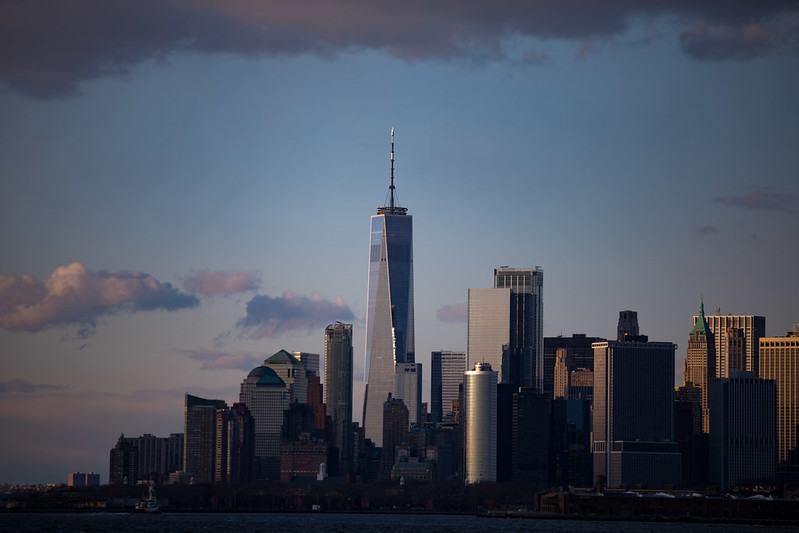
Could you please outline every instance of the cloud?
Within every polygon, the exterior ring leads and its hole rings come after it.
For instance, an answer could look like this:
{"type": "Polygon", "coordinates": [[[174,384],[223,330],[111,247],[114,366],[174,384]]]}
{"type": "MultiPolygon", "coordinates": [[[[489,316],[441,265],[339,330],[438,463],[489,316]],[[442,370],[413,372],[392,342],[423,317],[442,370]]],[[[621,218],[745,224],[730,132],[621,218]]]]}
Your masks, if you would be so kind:
{"type": "Polygon", "coordinates": [[[123,75],[147,59],[165,59],[175,52],[226,53],[248,56],[314,54],[325,56],[373,49],[407,61],[460,58],[484,60],[505,60],[504,42],[514,38],[568,39],[581,42],[623,35],[635,21],[666,17],[686,26],[681,42],[684,51],[692,57],[706,59],[745,58],[772,52],[780,41],[796,37],[790,32],[795,19],[791,0],[706,2],[690,0],[661,0],[657,2],[574,0],[511,0],[497,4],[478,0],[407,0],[403,2],[374,2],[370,0],[274,0],[267,2],[249,0],[75,0],[65,2],[30,0],[0,2],[0,80],[32,97],[50,98],[78,92],[80,82],[108,76],[123,75]],[[771,33],[776,27],[780,31],[776,40],[771,33]]]}
{"type": "Polygon", "coordinates": [[[714,198],[714,202],[734,207],[752,210],[780,211],[781,212],[792,213],[797,200],[796,196],[791,194],[762,188],[756,188],[743,195],[735,195],[723,196],[714,198]]]}
{"type": "Polygon", "coordinates": [[[551,59],[548,53],[545,51],[542,52],[535,49],[527,49],[522,55],[521,59],[521,63],[531,65],[538,66],[542,66],[547,65],[551,63],[551,59]]]}
{"type": "Polygon", "coordinates": [[[468,307],[467,303],[461,303],[459,304],[447,305],[439,309],[436,314],[438,319],[445,322],[466,322],[468,317],[468,307]]]}
{"type": "Polygon", "coordinates": [[[287,290],[281,297],[272,297],[265,295],[256,295],[247,304],[247,315],[236,324],[246,332],[246,336],[257,339],[267,337],[276,337],[291,330],[310,330],[314,328],[327,326],[337,320],[342,321],[350,321],[355,316],[340,296],[331,302],[314,293],[310,297],[298,296],[287,290]]]}
{"type": "Polygon", "coordinates": [[[245,371],[249,371],[268,357],[268,356],[258,352],[229,352],[208,350],[204,348],[199,349],[181,350],[176,350],[177,353],[187,356],[188,358],[202,363],[201,370],[224,370],[231,369],[245,371]]]}
{"type": "Polygon", "coordinates": [[[205,269],[181,279],[182,285],[184,289],[192,293],[199,294],[203,296],[211,296],[224,295],[257,290],[260,283],[260,272],[256,270],[236,272],[212,271],[205,269]]]}
{"type": "Polygon", "coordinates": [[[596,49],[596,42],[593,40],[586,40],[581,43],[575,56],[575,62],[584,62],[588,60],[594,53],[596,49]]]}
{"type": "Polygon", "coordinates": [[[183,293],[168,283],[160,282],[149,274],[126,271],[110,273],[104,271],[92,272],[79,262],[55,268],[45,283],[29,275],[0,275],[0,328],[10,331],[21,331],[36,332],[50,327],[79,326],[78,336],[84,339],[93,333],[98,317],[122,311],[176,310],[196,306],[200,303],[195,296],[183,293]]]}
{"type": "Polygon", "coordinates": [[[68,387],[64,385],[40,384],[35,384],[25,380],[19,379],[14,379],[3,382],[0,382],[0,394],[5,393],[33,393],[39,391],[55,391],[67,389],[68,387]]]}
{"type": "Polygon", "coordinates": [[[693,231],[694,235],[703,236],[712,235],[718,233],[715,227],[711,225],[705,225],[707,226],[696,227],[693,231]]]}

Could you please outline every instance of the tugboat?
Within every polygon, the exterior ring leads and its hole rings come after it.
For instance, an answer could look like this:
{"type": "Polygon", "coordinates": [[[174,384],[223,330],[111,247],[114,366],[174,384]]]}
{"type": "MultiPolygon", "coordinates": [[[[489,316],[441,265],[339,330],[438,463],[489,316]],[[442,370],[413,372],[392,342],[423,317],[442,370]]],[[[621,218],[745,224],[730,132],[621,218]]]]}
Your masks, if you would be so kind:
{"type": "Polygon", "coordinates": [[[154,514],[160,513],[161,511],[160,506],[155,494],[154,482],[150,480],[149,487],[148,496],[146,500],[142,500],[136,504],[135,508],[136,512],[154,514]]]}

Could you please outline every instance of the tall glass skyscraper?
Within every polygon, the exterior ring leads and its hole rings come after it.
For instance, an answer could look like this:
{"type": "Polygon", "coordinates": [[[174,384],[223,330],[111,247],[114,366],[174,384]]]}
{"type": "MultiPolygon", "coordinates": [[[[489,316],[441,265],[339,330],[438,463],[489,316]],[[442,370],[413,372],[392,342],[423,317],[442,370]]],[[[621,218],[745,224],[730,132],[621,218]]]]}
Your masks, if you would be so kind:
{"type": "Polygon", "coordinates": [[[364,395],[363,423],[366,436],[378,447],[382,446],[383,420],[383,405],[390,392],[394,392],[396,363],[415,363],[412,234],[412,217],[407,214],[407,208],[399,206],[395,201],[393,131],[392,127],[391,142],[391,178],[388,204],[377,208],[377,214],[371,217],[370,260],[368,286],[366,342],[365,351],[365,374],[367,378],[364,395]]]}

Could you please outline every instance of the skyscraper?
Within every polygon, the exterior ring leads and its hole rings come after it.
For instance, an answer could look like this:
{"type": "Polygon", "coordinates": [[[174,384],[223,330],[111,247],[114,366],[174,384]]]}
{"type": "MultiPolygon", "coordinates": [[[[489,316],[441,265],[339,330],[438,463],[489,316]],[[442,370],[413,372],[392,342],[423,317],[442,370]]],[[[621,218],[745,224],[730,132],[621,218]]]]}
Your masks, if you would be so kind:
{"type": "Polygon", "coordinates": [[[673,438],[673,423],[674,409],[673,400],[674,356],[676,345],[662,342],[594,342],[593,441],[594,477],[606,476],[608,487],[615,488],[622,484],[631,485],[645,485],[650,488],[662,487],[667,484],[679,484],[681,464],[677,446],[673,438]]]}
{"type": "MultiPolygon", "coordinates": [[[[740,371],[759,372],[758,351],[759,339],[765,336],[765,317],[752,315],[707,315],[706,319],[711,333],[715,342],[715,377],[729,377],[731,372],[740,371]]],[[[693,316],[694,324],[699,320],[699,316],[693,316]]]]}
{"type": "Polygon", "coordinates": [[[409,413],[409,424],[421,425],[422,411],[422,367],[421,363],[398,363],[396,366],[395,381],[395,397],[404,401],[409,413]]]}
{"type": "Polygon", "coordinates": [[[391,171],[388,204],[377,208],[377,214],[371,217],[370,258],[366,322],[365,369],[366,381],[364,395],[363,423],[366,436],[378,446],[382,446],[382,432],[383,404],[395,385],[395,364],[415,362],[412,227],[412,217],[407,214],[407,208],[399,206],[395,198],[394,173],[394,144],[392,127],[391,142],[391,171]]]}
{"type": "Polygon", "coordinates": [[[266,479],[275,480],[279,479],[280,469],[280,447],[282,436],[283,413],[290,403],[290,394],[284,381],[269,367],[262,365],[253,369],[241,384],[240,402],[246,405],[253,419],[255,436],[254,452],[256,465],[253,475],[256,479],[266,479]]]}
{"type": "Polygon", "coordinates": [[[331,417],[333,428],[333,446],[338,450],[338,473],[344,474],[353,470],[352,398],[353,366],[352,325],[337,322],[325,328],[325,381],[324,394],[327,414],[331,417]]]}
{"type": "Polygon", "coordinates": [[[447,350],[431,351],[431,418],[433,422],[452,422],[452,403],[457,402],[459,385],[463,383],[463,374],[467,370],[466,361],[466,353],[447,350]]]}
{"type": "Polygon", "coordinates": [[[211,400],[185,394],[185,403],[184,431],[185,437],[183,470],[193,477],[195,483],[210,483],[214,481],[215,473],[216,443],[216,422],[217,410],[227,409],[227,404],[222,400],[211,400]]]}
{"type": "Polygon", "coordinates": [[[544,366],[543,361],[543,300],[542,296],[543,278],[543,269],[537,265],[535,268],[515,268],[501,267],[494,270],[494,289],[508,288],[511,292],[510,307],[510,334],[508,350],[508,366],[509,374],[507,382],[520,387],[533,387],[539,392],[543,391],[544,366]]]}
{"type": "Polygon", "coordinates": [[[623,341],[626,336],[636,337],[639,336],[639,327],[637,313],[636,311],[627,310],[619,312],[619,316],[617,328],[617,341],[623,341]]]}
{"type": "Polygon", "coordinates": [[[510,376],[507,359],[510,337],[510,289],[468,288],[467,354],[468,358],[467,368],[473,368],[478,363],[488,363],[498,375],[498,382],[503,383],[509,382],[510,376]]]}
{"type": "Polygon", "coordinates": [[[799,427],[799,361],[799,332],[794,324],[794,332],[784,337],[764,337],[759,340],[760,364],[760,377],[764,379],[775,380],[777,385],[777,476],[780,482],[795,484],[799,482],[799,427]]]}
{"type": "Polygon", "coordinates": [[[463,451],[464,455],[464,483],[468,485],[483,482],[497,482],[497,374],[488,363],[477,363],[473,369],[464,373],[464,402],[462,420],[464,427],[463,451]]]}
{"type": "Polygon", "coordinates": [[[264,361],[264,365],[274,370],[278,377],[283,380],[289,392],[291,402],[303,403],[307,403],[307,389],[308,381],[306,375],[305,365],[297,358],[285,350],[281,350],[264,361]]]}
{"type": "Polygon", "coordinates": [[[703,433],[709,433],[708,387],[710,378],[715,377],[715,343],[711,332],[705,319],[703,301],[700,301],[700,312],[689,337],[686,358],[684,362],[684,383],[690,383],[701,388],[701,427],[703,433]]]}

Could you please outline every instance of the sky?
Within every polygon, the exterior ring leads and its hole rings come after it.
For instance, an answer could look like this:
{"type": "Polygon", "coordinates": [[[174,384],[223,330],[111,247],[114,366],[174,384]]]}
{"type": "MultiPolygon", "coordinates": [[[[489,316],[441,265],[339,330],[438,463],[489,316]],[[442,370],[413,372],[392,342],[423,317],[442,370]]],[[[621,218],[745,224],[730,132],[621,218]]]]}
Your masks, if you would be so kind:
{"type": "Polygon", "coordinates": [[[363,0],[146,0],[0,1],[0,428],[0,483],[64,483],[71,471],[95,471],[108,482],[108,454],[120,434],[166,436],[183,430],[184,393],[235,402],[245,374],[280,349],[323,354],[324,327],[337,320],[354,324],[354,420],[361,420],[370,215],[388,198],[390,129],[395,128],[397,198],[414,218],[416,353],[424,373],[424,400],[429,400],[429,353],[441,349],[465,350],[467,288],[491,287],[497,266],[544,268],[544,334],[614,337],[619,310],[637,310],[642,334],[676,344],[675,383],[681,383],[686,341],[702,297],[708,312],[765,315],[767,335],[784,335],[799,318],[799,4],[791,1],[586,0],[485,2],[474,0],[375,2],[363,0]]]}

